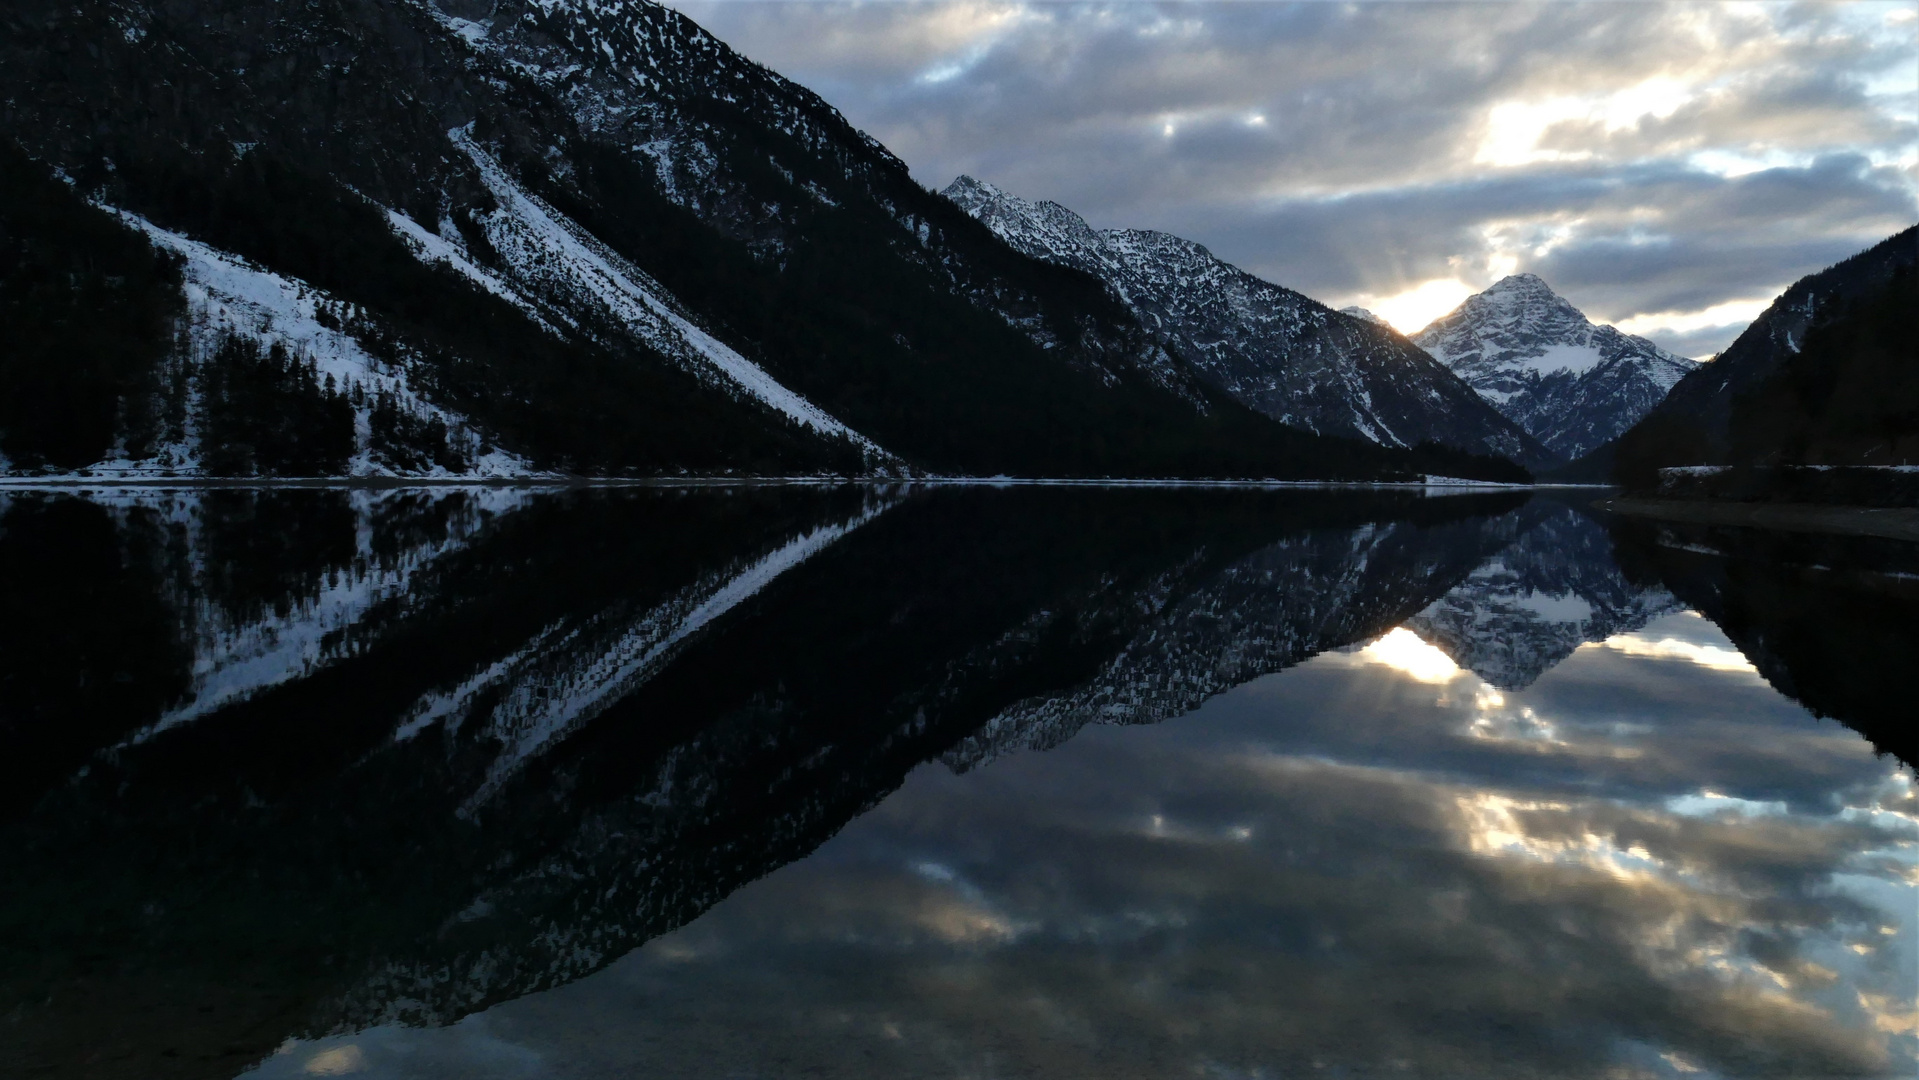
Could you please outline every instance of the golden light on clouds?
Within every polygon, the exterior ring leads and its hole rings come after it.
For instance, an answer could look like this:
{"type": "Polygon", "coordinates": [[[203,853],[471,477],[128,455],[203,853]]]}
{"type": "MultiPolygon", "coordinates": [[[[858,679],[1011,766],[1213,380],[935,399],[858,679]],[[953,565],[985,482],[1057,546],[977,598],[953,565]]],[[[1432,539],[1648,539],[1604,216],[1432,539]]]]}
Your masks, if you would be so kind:
{"type": "Polygon", "coordinates": [[[304,1073],[317,1076],[341,1076],[363,1071],[367,1063],[364,1055],[357,1045],[348,1044],[322,1051],[312,1056],[305,1064],[304,1073]]]}
{"type": "Polygon", "coordinates": [[[1737,650],[1714,645],[1696,643],[1672,637],[1652,639],[1635,634],[1622,634],[1600,643],[1599,647],[1625,654],[1630,656],[1681,660],[1718,671],[1757,673],[1756,667],[1737,650]]]}
{"type": "Polygon", "coordinates": [[[1041,4],[1011,0],[790,4],[672,0],[747,55],[812,88],[909,163],[916,179],[935,190],[966,173],[1024,198],[1057,200],[1098,228],[1154,228],[1203,244],[1224,261],[1337,308],[1364,306],[1401,331],[1413,331],[1508,273],[1533,271],[1589,316],[1695,358],[1724,349],[1749,320],[1750,304],[1911,224],[1919,194],[1912,0],[1842,4],[1246,4],[1189,6],[1041,4]]]}
{"type": "Polygon", "coordinates": [[[1605,94],[1502,101],[1489,107],[1474,164],[1501,167],[1514,167],[1544,162],[1589,160],[1597,155],[1590,136],[1626,131],[1648,119],[1665,120],[1696,96],[1695,89],[1674,78],[1657,77],[1605,94]],[[1555,128],[1582,133],[1583,137],[1564,146],[1554,146],[1551,137],[1555,128]]]}

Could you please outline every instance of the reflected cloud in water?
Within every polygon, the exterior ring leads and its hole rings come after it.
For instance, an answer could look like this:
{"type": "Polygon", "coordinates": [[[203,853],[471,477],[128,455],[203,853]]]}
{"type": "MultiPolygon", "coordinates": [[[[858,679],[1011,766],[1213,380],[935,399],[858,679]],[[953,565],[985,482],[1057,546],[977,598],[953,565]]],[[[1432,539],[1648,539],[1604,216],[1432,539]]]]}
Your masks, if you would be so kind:
{"type": "Polygon", "coordinates": [[[1919,645],[1919,551],[1904,547],[1611,523],[1554,496],[1229,490],[848,488],[122,492],[0,497],[0,862],[0,1011],[13,1058],[41,1075],[121,1078],[843,1075],[1615,1077],[1888,1076],[1912,1071],[1918,815],[1910,772],[1858,733],[1912,760],[1905,662],[1919,645]]]}
{"type": "Polygon", "coordinates": [[[821,1075],[1276,1076],[1327,1069],[1427,1077],[1896,1076],[1914,1067],[1915,862],[1919,825],[1910,771],[1772,692],[1705,621],[1684,612],[1578,650],[1524,691],[1499,691],[1403,629],[1241,686],[1183,717],[1150,727],[1091,726],[1052,751],[1008,754],[964,775],[931,765],[810,857],[740,891],[698,920],[587,979],[436,1032],[381,1033],[405,1046],[368,1057],[368,1075],[514,1075],[535,1059],[541,1075],[821,1075]],[[513,1048],[496,1066],[480,1044],[513,1048]]]}

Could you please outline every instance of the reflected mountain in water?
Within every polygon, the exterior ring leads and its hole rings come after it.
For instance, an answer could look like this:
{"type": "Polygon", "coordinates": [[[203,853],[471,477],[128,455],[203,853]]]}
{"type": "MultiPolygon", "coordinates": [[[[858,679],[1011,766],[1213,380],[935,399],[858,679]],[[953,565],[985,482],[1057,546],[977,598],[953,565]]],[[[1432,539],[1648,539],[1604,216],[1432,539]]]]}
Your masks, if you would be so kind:
{"type": "Polygon", "coordinates": [[[1303,492],[760,487],[735,489],[252,491],[76,497],[20,494],[0,505],[0,670],[9,798],[0,851],[11,871],[0,905],[0,982],[16,1059],[53,1076],[229,1076],[286,1040],[392,1023],[445,1024],[510,998],[571,982],[693,919],[743,885],[808,854],[934,759],[962,772],[1013,749],[1058,746],[1089,722],[1154,723],[1306,657],[1368,641],[1407,620],[1471,666],[1527,682],[1573,647],[1670,606],[1655,555],[1629,578],[1615,568],[1604,532],[1576,510],[1524,496],[1303,492]],[[1540,596],[1589,605],[1575,620],[1517,602],[1540,596]]]}
{"type": "Polygon", "coordinates": [[[7,897],[8,997],[29,1003],[31,1042],[51,1064],[86,1031],[133,1076],[222,1069],[287,1037],[392,1020],[444,1023],[494,1002],[575,978],[693,917],[740,885],[811,850],[906,776],[1014,705],[1083,687],[1168,615],[1188,627],[1263,549],[1277,562],[1324,550],[1293,575],[1355,578],[1338,593],[1299,599],[1306,620],[1347,618],[1273,660],[1373,632],[1424,603],[1477,560],[1479,522],[1520,500],[1242,493],[786,490],[602,491],[515,496],[449,491],[370,497],[331,491],[238,492],[99,502],[42,495],[14,499],[3,522],[16,576],[5,729],[31,810],[6,827],[6,855],[30,888],[7,897]],[[1374,545],[1352,538],[1425,527],[1431,552],[1401,545],[1412,573],[1354,575],[1374,545]]]}
{"type": "Polygon", "coordinates": [[[1431,603],[1433,597],[1471,573],[1502,538],[1509,514],[1463,521],[1403,520],[1303,531],[1226,566],[1188,589],[1172,588],[1173,572],[1129,601],[1150,616],[1093,678],[1069,690],[1030,697],[999,713],[941,757],[950,767],[963,772],[1011,751],[1057,747],[1089,723],[1156,723],[1188,712],[1212,696],[1323,652],[1379,637],[1431,603]]]}
{"type": "Polygon", "coordinates": [[[91,753],[123,741],[137,743],[324,666],[353,650],[355,627],[381,610],[405,607],[414,573],[472,538],[530,497],[522,490],[476,488],[427,492],[220,490],[189,492],[119,489],[81,498],[0,494],[0,658],[7,689],[0,725],[13,749],[3,775],[8,802],[18,806],[80,766],[91,753]]]}
{"type": "Polygon", "coordinates": [[[1664,587],[1634,584],[1621,573],[1611,557],[1612,540],[1604,525],[1588,512],[1551,498],[1539,498],[1499,523],[1513,532],[1508,543],[1447,594],[1406,622],[1408,628],[1502,691],[1524,689],[1580,646],[1641,628],[1659,616],[1678,610],[1682,605],[1664,587]]]}

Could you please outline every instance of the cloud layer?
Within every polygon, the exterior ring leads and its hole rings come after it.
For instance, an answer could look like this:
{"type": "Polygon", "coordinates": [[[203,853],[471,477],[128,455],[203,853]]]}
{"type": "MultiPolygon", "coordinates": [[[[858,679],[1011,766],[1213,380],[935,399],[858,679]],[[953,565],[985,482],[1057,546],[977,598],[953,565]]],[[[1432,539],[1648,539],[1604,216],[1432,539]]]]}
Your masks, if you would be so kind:
{"type": "Polygon", "coordinates": [[[1378,303],[1439,279],[1478,289],[1514,270],[1536,271],[1596,320],[1619,323],[1690,355],[1715,351],[1789,282],[1879,240],[1919,217],[1919,84],[1913,3],[1790,5],[1554,3],[1046,4],[966,0],[896,3],[677,0],[676,6],[745,53],[814,89],[904,158],[929,187],[968,172],[1025,197],[1057,200],[1102,227],[1158,227],[1200,241],[1231,262],[1336,305],[1378,303]]]}

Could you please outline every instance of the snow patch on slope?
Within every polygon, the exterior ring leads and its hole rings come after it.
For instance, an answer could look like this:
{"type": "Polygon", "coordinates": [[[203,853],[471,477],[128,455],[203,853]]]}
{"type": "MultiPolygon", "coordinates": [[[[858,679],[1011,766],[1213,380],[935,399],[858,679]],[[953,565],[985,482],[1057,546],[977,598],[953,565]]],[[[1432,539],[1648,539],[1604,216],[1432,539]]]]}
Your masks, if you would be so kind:
{"type": "Polygon", "coordinates": [[[489,270],[473,262],[462,248],[457,247],[442,236],[429,231],[406,215],[390,209],[385,212],[390,226],[422,262],[445,264],[485,290],[510,303],[530,316],[545,329],[558,336],[559,332],[532,303],[489,270]]]}
{"type": "MultiPolygon", "coordinates": [[[[294,599],[283,613],[270,609],[255,619],[233,620],[208,598],[209,590],[195,585],[183,598],[193,657],[189,689],[181,702],[127,740],[133,746],[296,677],[306,675],[351,651],[343,632],[358,624],[380,602],[407,594],[412,579],[424,568],[469,544],[482,529],[525,504],[532,493],[525,489],[475,487],[458,489],[466,508],[450,517],[446,534],[384,557],[375,549],[370,521],[386,501],[406,497],[406,491],[351,492],[358,537],[356,557],[322,577],[314,591],[294,599]]],[[[163,518],[182,523],[192,551],[188,567],[196,580],[209,572],[208,557],[198,544],[199,495],[116,493],[119,506],[157,504],[163,518]]]]}
{"type": "Polygon", "coordinates": [[[483,697],[497,700],[485,719],[485,736],[503,747],[478,790],[465,802],[462,813],[473,814],[530,761],[658,674],[686,640],[765,588],[768,584],[895,505],[889,500],[875,503],[853,519],[811,529],[741,569],[709,573],[637,619],[604,643],[589,641],[597,627],[590,623],[564,631],[558,626],[548,627],[522,648],[450,690],[423,696],[396,730],[394,741],[406,741],[440,720],[460,726],[473,703],[483,697]]]}
{"type": "Polygon", "coordinates": [[[471,158],[500,208],[482,220],[489,240],[527,283],[591,298],[660,352],[685,364],[689,371],[759,402],[799,424],[826,436],[846,438],[879,462],[898,464],[894,456],[773,378],[770,374],[694,324],[669,298],[667,291],[553,208],[521,188],[464,129],[452,129],[448,137],[471,158]]]}
{"type": "MultiPolygon", "coordinates": [[[[370,395],[386,393],[418,417],[439,419],[447,425],[449,440],[464,439],[472,465],[466,473],[454,474],[440,466],[416,475],[494,477],[537,475],[525,460],[495,446],[483,455],[476,452],[481,439],[465,417],[427,401],[411,384],[405,372],[378,361],[348,334],[321,324],[317,314],[332,298],[305,283],[259,268],[238,257],[156,225],[133,213],[115,211],[126,223],[142,231],[156,246],[181,256],[189,313],[190,360],[197,369],[231,332],[264,345],[282,344],[295,356],[311,360],[322,378],[331,375],[339,386],[362,385],[370,395]]],[[[154,457],[134,462],[104,462],[89,470],[97,475],[198,475],[201,471],[196,437],[190,421],[186,443],[162,448],[154,457]]],[[[372,458],[367,441],[366,405],[358,419],[358,449],[347,470],[352,477],[400,475],[372,458]]]]}

